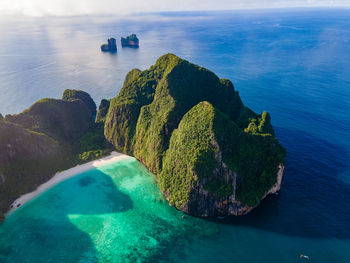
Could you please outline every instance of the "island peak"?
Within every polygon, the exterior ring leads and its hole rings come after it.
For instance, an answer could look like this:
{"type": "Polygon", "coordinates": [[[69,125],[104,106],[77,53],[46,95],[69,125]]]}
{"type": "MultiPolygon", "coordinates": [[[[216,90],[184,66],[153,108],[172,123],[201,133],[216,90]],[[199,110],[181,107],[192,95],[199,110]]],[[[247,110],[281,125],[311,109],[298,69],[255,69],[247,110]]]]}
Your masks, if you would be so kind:
{"type": "Polygon", "coordinates": [[[257,114],[243,104],[231,81],[218,78],[213,72],[182,59],[173,54],[166,54],[158,59],[156,63],[147,70],[141,71],[135,69],[128,73],[118,96],[110,100],[105,118],[105,137],[118,150],[134,156],[156,175],[159,186],[170,204],[183,211],[192,215],[204,217],[246,214],[259,204],[264,197],[279,190],[283,173],[285,152],[275,136],[268,113],[257,114]]]}

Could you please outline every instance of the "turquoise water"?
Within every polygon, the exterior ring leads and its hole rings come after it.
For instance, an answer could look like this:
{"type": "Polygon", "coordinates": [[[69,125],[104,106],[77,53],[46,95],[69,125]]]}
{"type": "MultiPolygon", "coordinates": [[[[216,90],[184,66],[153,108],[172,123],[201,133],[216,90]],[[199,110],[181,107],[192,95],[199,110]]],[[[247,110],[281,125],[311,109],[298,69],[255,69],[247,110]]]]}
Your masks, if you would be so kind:
{"type": "Polygon", "coordinates": [[[350,10],[310,9],[299,10],[175,13],[151,14],[119,19],[115,17],[23,18],[0,18],[0,113],[16,113],[43,97],[60,97],[65,87],[87,90],[97,102],[102,98],[111,98],[119,92],[125,75],[132,68],[146,69],[160,56],[169,51],[214,71],[218,76],[231,79],[246,105],[258,112],[265,110],[270,111],[277,136],[287,151],[286,168],[280,195],[270,197],[248,216],[215,221],[188,218],[182,220],[181,213],[147,194],[141,194],[145,187],[153,189],[151,196],[159,196],[158,190],[141,165],[135,162],[127,169],[123,166],[118,176],[99,171],[90,184],[88,179],[79,186],[79,176],[58,186],[9,217],[0,228],[0,254],[10,262],[33,262],[32,258],[43,258],[43,262],[58,261],[64,257],[64,262],[85,262],[87,256],[105,263],[110,258],[114,262],[138,259],[142,261],[189,262],[303,262],[298,258],[301,253],[309,255],[313,262],[350,263],[350,53],[350,10]],[[140,49],[119,49],[115,55],[100,52],[99,45],[112,36],[117,37],[135,32],[140,38],[140,49]],[[122,182],[136,186],[135,191],[125,189],[122,182]],[[132,174],[146,174],[141,181],[132,174]],[[68,200],[64,205],[55,196],[68,200]],[[136,247],[132,252],[124,247],[136,247]]]}
{"type": "Polygon", "coordinates": [[[171,261],[174,256],[181,255],[182,246],[189,246],[200,237],[216,234],[219,228],[215,224],[191,217],[182,218],[183,213],[176,210],[168,205],[155,183],[155,177],[133,158],[124,160],[82,173],[55,186],[46,192],[24,205],[10,216],[0,228],[0,262],[148,262],[152,262],[156,259],[166,262],[171,261]]]}

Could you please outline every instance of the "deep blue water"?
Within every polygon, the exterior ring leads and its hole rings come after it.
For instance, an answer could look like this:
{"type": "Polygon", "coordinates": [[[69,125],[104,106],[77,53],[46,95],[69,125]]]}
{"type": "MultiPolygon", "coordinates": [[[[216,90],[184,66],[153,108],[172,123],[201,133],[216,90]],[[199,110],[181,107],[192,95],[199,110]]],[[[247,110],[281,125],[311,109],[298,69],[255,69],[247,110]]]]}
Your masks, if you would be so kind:
{"type": "Polygon", "coordinates": [[[119,19],[114,17],[32,18],[0,18],[0,110],[2,114],[19,112],[42,97],[60,97],[65,88],[82,89],[90,93],[97,102],[102,98],[111,98],[119,93],[125,74],[132,68],[147,69],[161,55],[170,52],[214,71],[218,76],[231,79],[246,105],[258,112],[269,110],[278,137],[287,151],[286,167],[281,194],[277,197],[270,197],[257,209],[246,217],[228,219],[215,223],[220,229],[219,234],[199,239],[181,250],[168,248],[168,253],[174,253],[174,262],[299,262],[298,254],[308,254],[314,262],[350,262],[350,47],[350,10],[295,10],[149,14],[119,19]],[[100,53],[99,46],[108,37],[119,37],[135,32],[140,38],[140,49],[120,49],[116,55],[100,53]]]}

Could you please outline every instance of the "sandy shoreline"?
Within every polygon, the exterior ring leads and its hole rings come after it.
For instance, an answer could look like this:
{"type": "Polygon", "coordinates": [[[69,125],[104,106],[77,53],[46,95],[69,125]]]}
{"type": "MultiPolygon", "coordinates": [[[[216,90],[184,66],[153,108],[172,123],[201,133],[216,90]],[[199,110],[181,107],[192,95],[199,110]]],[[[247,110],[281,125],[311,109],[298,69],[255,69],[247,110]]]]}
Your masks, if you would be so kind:
{"type": "Polygon", "coordinates": [[[130,156],[114,151],[110,155],[100,159],[96,160],[80,165],[78,165],[62,172],[56,174],[48,181],[38,186],[36,190],[32,192],[23,195],[16,199],[12,204],[13,207],[5,214],[5,217],[9,215],[18,208],[17,205],[20,204],[20,206],[24,204],[38,195],[52,187],[57,184],[61,182],[77,175],[81,173],[89,170],[94,168],[103,166],[107,164],[116,162],[126,158],[129,158],[130,156]]]}

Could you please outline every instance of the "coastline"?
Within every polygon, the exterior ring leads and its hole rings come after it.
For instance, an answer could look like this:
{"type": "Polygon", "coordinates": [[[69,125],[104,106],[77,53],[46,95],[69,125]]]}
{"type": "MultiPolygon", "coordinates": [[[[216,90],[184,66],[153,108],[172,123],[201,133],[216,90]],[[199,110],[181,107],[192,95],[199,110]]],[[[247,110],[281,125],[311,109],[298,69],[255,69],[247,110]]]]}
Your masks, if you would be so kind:
{"type": "Polygon", "coordinates": [[[90,170],[94,168],[100,167],[110,163],[116,162],[122,160],[126,158],[130,158],[132,157],[115,151],[113,151],[110,155],[84,164],[78,165],[69,169],[55,174],[51,179],[40,185],[32,192],[27,193],[22,195],[13,202],[10,209],[6,212],[5,217],[7,217],[21,206],[34,198],[40,194],[61,182],[73,177],[83,172],[90,170]]]}

